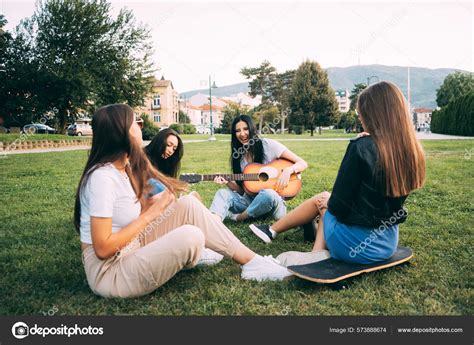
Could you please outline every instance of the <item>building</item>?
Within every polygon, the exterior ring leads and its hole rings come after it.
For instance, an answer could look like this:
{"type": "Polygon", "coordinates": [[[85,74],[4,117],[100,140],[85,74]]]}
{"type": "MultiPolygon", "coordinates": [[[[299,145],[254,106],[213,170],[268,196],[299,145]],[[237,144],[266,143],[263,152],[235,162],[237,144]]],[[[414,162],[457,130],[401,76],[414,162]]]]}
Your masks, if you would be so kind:
{"type": "Polygon", "coordinates": [[[339,89],[335,91],[335,93],[336,99],[338,103],[338,108],[340,112],[348,112],[350,108],[350,93],[348,89],[339,89]]]}
{"type": "Polygon", "coordinates": [[[158,127],[167,127],[170,125],[179,121],[179,114],[178,93],[175,89],[171,80],[165,80],[163,76],[161,80],[155,80],[151,94],[145,99],[144,106],[135,108],[135,113],[140,116],[144,114],[158,127]]]}
{"type": "Polygon", "coordinates": [[[238,104],[242,106],[248,106],[249,108],[253,108],[256,107],[261,104],[261,101],[262,97],[260,96],[252,97],[245,93],[241,92],[240,91],[237,95],[225,97],[221,98],[226,101],[230,101],[238,104]]]}
{"type": "MultiPolygon", "coordinates": [[[[182,109],[188,116],[192,125],[196,126],[196,132],[202,134],[210,134],[210,104],[205,104],[198,106],[187,103],[182,109]]],[[[224,113],[223,113],[225,106],[219,105],[214,105],[214,98],[213,96],[212,113],[212,120],[214,128],[219,128],[221,125],[223,119],[224,113]]]]}
{"type": "Polygon", "coordinates": [[[430,127],[432,113],[432,109],[428,108],[415,108],[413,111],[413,122],[416,128],[417,127],[430,127]]]}

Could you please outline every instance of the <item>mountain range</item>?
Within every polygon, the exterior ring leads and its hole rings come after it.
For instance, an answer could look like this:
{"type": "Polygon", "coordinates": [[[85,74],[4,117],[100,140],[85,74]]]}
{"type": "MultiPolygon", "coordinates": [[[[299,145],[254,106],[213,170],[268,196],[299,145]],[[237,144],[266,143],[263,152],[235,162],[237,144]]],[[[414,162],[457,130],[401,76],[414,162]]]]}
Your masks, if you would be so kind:
{"type": "MultiPolygon", "coordinates": [[[[326,69],[328,73],[331,86],[335,89],[346,89],[351,90],[356,83],[367,83],[367,78],[371,76],[371,83],[377,82],[377,78],[372,76],[376,76],[380,80],[391,81],[398,85],[407,97],[407,82],[408,68],[400,66],[370,65],[359,65],[361,66],[338,67],[330,67],[326,69]]],[[[436,108],[436,91],[440,86],[447,75],[455,72],[457,69],[449,68],[443,68],[433,69],[418,67],[410,67],[410,80],[411,102],[411,107],[419,107],[436,108]]],[[[249,92],[248,82],[234,84],[220,87],[212,91],[213,95],[219,97],[235,95],[240,92],[249,92]]],[[[201,89],[181,93],[180,97],[185,98],[189,98],[195,94],[200,93],[208,93],[208,89],[201,89]]]]}

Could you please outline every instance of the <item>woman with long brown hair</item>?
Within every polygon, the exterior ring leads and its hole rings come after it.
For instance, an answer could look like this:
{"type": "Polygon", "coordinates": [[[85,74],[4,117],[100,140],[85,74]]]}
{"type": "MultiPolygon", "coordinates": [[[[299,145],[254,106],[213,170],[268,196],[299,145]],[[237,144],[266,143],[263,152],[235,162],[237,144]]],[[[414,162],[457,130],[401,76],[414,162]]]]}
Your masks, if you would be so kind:
{"type": "Polygon", "coordinates": [[[257,255],[245,246],[193,196],[187,195],[176,200],[176,195],[187,187],[182,182],[165,176],[153,168],[141,147],[141,131],[134,119],[133,109],[123,104],[114,104],[99,108],[94,114],[92,119],[93,139],[91,151],[77,190],[74,218],[76,228],[80,234],[82,254],[87,280],[91,289],[97,294],[106,297],[133,297],[149,293],[165,283],[183,268],[189,268],[209,259],[203,256],[205,247],[232,259],[242,266],[242,278],[257,280],[282,280],[291,274],[273,258],[257,255]],[[147,197],[150,187],[147,181],[154,177],[166,187],[164,191],[152,197],[147,197]]]}
{"type": "Polygon", "coordinates": [[[284,253],[277,257],[284,265],[303,264],[320,260],[330,256],[341,260],[366,264],[384,260],[390,257],[398,246],[398,225],[407,219],[407,210],[402,206],[410,192],[423,186],[425,178],[425,160],[423,150],[415,135],[406,101],[401,91],[395,84],[388,82],[379,82],[364,90],[358,98],[357,110],[365,132],[351,140],[341,164],[332,193],[324,192],[306,201],[273,225],[251,225],[251,230],[260,238],[270,243],[277,234],[320,217],[313,249],[311,253],[290,252],[284,253]]]}

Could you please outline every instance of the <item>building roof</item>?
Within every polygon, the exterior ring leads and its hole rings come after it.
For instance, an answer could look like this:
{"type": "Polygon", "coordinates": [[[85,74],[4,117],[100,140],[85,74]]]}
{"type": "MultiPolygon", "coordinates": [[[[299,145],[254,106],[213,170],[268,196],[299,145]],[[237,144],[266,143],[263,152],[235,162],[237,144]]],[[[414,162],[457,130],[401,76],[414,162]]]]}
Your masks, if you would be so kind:
{"type": "Polygon", "coordinates": [[[155,80],[153,87],[167,87],[171,85],[171,88],[174,89],[173,85],[171,81],[172,80],[155,80]]]}
{"type": "MultiPolygon", "coordinates": [[[[197,108],[202,110],[204,111],[208,111],[210,110],[210,106],[209,104],[205,104],[197,108]]],[[[216,111],[221,110],[225,107],[223,107],[216,105],[213,104],[212,107],[213,112],[214,110],[216,111]]]]}
{"type": "Polygon", "coordinates": [[[432,109],[428,108],[416,108],[415,107],[414,112],[419,113],[431,113],[432,111],[432,109]]]}

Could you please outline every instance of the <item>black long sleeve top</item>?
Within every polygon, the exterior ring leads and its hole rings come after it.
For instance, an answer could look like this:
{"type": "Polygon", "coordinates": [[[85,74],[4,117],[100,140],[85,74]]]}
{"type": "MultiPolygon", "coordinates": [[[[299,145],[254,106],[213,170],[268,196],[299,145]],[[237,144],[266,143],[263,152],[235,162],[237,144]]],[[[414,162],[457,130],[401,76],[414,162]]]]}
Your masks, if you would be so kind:
{"type": "Polygon", "coordinates": [[[351,139],[340,167],[328,204],[328,210],[341,222],[348,225],[358,225],[371,228],[398,224],[404,222],[407,217],[407,213],[403,206],[407,196],[397,197],[389,197],[385,195],[385,187],[384,176],[377,167],[377,148],[371,136],[351,139]]]}

